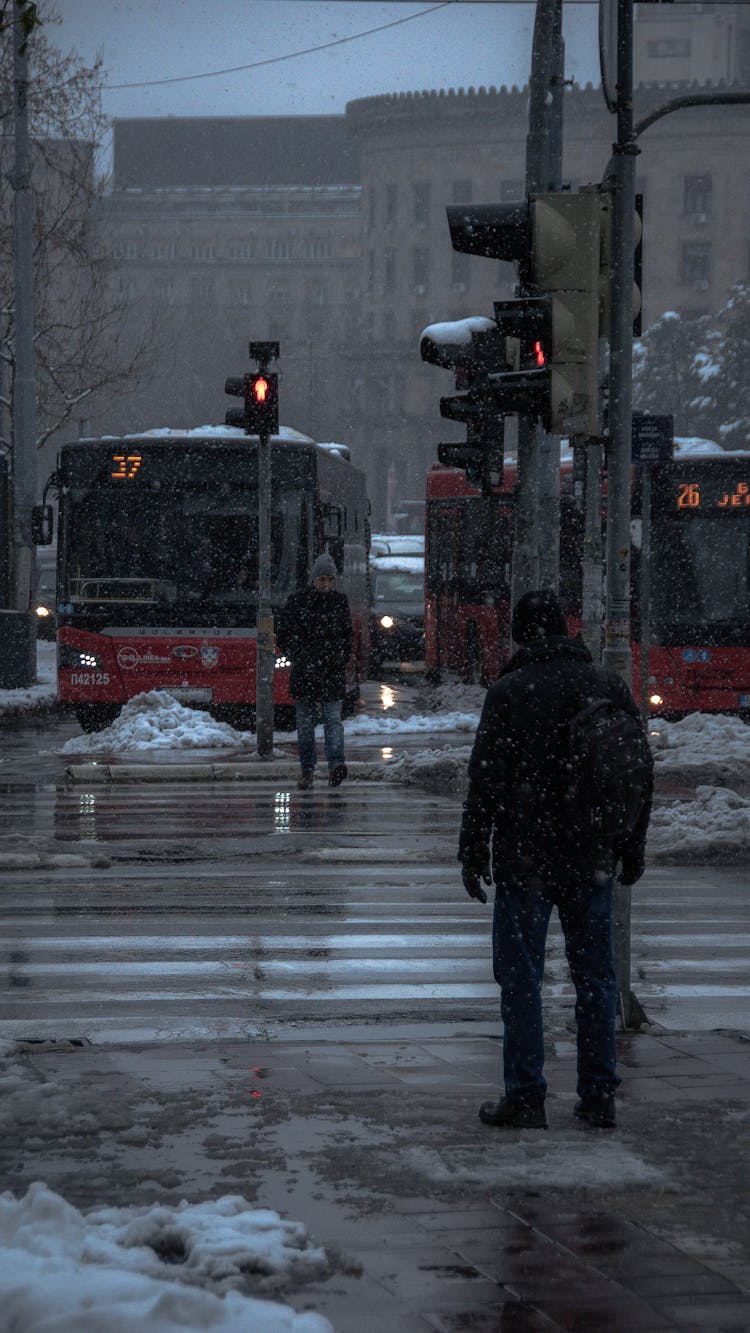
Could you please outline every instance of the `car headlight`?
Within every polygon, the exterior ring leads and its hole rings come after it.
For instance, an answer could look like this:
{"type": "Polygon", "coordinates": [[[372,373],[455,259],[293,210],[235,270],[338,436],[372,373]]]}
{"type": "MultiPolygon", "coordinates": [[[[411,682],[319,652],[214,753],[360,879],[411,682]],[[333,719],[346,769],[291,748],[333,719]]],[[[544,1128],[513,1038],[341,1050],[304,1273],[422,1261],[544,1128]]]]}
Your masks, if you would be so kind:
{"type": "Polygon", "coordinates": [[[380,626],[385,629],[393,629],[396,623],[395,619],[391,616],[386,614],[380,617],[379,622],[380,626]]]}
{"type": "Polygon", "coordinates": [[[47,607],[42,605],[38,605],[35,609],[37,616],[41,618],[45,618],[51,614],[50,609],[47,607]]]}

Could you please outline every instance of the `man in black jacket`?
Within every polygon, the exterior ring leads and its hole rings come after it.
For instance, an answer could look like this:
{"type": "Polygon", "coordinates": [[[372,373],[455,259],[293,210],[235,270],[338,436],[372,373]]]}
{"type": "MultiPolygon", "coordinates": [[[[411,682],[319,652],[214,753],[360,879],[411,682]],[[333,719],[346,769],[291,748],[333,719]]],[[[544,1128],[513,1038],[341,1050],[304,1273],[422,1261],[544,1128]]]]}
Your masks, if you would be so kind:
{"type": "Polygon", "coordinates": [[[344,734],[342,720],[342,704],[345,691],[345,667],[351,655],[353,643],[352,621],[347,597],[335,589],[336,567],[332,557],[324,552],[314,562],[311,573],[311,585],[289,597],[280,617],[276,633],[278,646],[291,660],[290,693],[295,702],[301,772],[298,787],[302,790],[311,789],[317,760],[315,727],[319,705],[323,718],[325,755],[328,765],[330,786],[338,787],[348,774],[344,758],[344,734]]]}
{"type": "Polygon", "coordinates": [[[577,1000],[578,1098],[575,1114],[596,1127],[615,1126],[616,986],[613,954],[612,881],[619,863],[619,882],[632,886],[643,874],[645,841],[652,799],[652,772],[648,776],[641,814],[633,831],[617,843],[598,842],[572,813],[568,726],[575,714],[592,698],[607,698],[638,719],[639,711],[621,677],[595,664],[581,639],[568,638],[565,617],[555,594],[541,590],[521,597],[512,614],[512,635],[519,648],[487,694],[469,765],[469,791],[464,807],[459,846],[464,885],[471,898],[488,901],[480,881],[491,883],[489,846],[492,839],[492,874],[496,887],[493,928],[493,968],[501,993],[505,1098],[480,1106],[480,1119],[490,1126],[546,1128],[543,1030],[541,996],[547,930],[553,905],[558,909],[577,1000]]]}

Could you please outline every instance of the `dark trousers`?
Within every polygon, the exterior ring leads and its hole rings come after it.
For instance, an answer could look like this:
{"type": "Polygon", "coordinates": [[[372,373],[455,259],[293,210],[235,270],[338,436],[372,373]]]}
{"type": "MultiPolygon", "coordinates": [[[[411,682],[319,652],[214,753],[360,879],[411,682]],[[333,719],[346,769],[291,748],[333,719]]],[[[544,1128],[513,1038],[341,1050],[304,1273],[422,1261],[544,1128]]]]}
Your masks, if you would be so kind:
{"type": "Polygon", "coordinates": [[[501,987],[501,1009],[504,1026],[503,1046],[505,1091],[510,1098],[544,1094],[544,1041],[541,997],[547,932],[552,909],[556,902],[565,941],[566,954],[576,992],[578,1096],[584,1097],[612,1094],[620,1080],[616,1074],[616,994],[612,910],[612,877],[600,872],[592,883],[561,892],[550,886],[497,885],[493,926],[493,963],[495,979],[501,987]]]}

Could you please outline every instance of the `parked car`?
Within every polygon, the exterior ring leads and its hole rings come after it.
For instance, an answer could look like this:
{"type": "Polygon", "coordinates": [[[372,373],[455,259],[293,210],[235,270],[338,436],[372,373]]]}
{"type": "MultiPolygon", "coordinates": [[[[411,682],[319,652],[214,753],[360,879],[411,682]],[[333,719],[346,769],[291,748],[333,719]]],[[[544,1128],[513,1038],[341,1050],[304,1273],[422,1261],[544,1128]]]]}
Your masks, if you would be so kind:
{"type": "Polygon", "coordinates": [[[388,556],[419,556],[424,557],[425,543],[424,534],[395,534],[371,533],[370,551],[371,557],[388,556]]]}
{"type": "Polygon", "coordinates": [[[403,667],[407,664],[424,663],[424,558],[420,555],[373,555],[370,560],[371,580],[371,637],[370,656],[371,670],[377,671],[387,664],[403,667]]]}

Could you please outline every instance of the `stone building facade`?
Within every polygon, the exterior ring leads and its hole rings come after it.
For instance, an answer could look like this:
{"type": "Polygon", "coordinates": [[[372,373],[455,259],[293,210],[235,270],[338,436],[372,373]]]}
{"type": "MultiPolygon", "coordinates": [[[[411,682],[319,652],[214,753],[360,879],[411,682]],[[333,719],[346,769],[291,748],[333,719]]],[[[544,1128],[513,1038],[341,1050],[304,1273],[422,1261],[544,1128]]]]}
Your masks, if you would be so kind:
{"type": "MultiPolygon", "coordinates": [[[[453,252],[444,213],[447,202],[509,200],[523,196],[528,94],[522,89],[477,89],[376,97],[349,103],[344,116],[117,121],[114,179],[107,205],[108,238],[121,263],[136,321],[154,306],[161,328],[151,383],[127,402],[106,405],[87,425],[96,431],[223,420],[225,377],[246,369],[248,339],[275,338],[282,343],[282,420],[321,439],[345,440],[368,475],[375,527],[391,526],[404,501],[420,501],[438,440],[461,437],[460,428],[439,418],[437,398],[453,389],[450,374],[421,364],[417,343],[425,324],[472,314],[491,314],[493,301],[513,294],[512,266],[453,252]]],[[[644,327],[669,308],[692,314],[717,307],[735,282],[749,278],[750,141],[746,106],[695,108],[659,120],[642,135],[637,187],[644,193],[644,327]]],[[[564,94],[564,182],[572,188],[603,178],[616,128],[598,89],[573,87],[564,94]]],[[[677,56],[655,56],[672,38],[650,19],[635,29],[642,61],[685,74],[684,24],[677,56]]],[[[650,85],[636,93],[636,119],[685,89],[650,85]]],[[[732,78],[746,74],[748,44],[737,26],[723,33],[733,51],[732,78]]]]}

